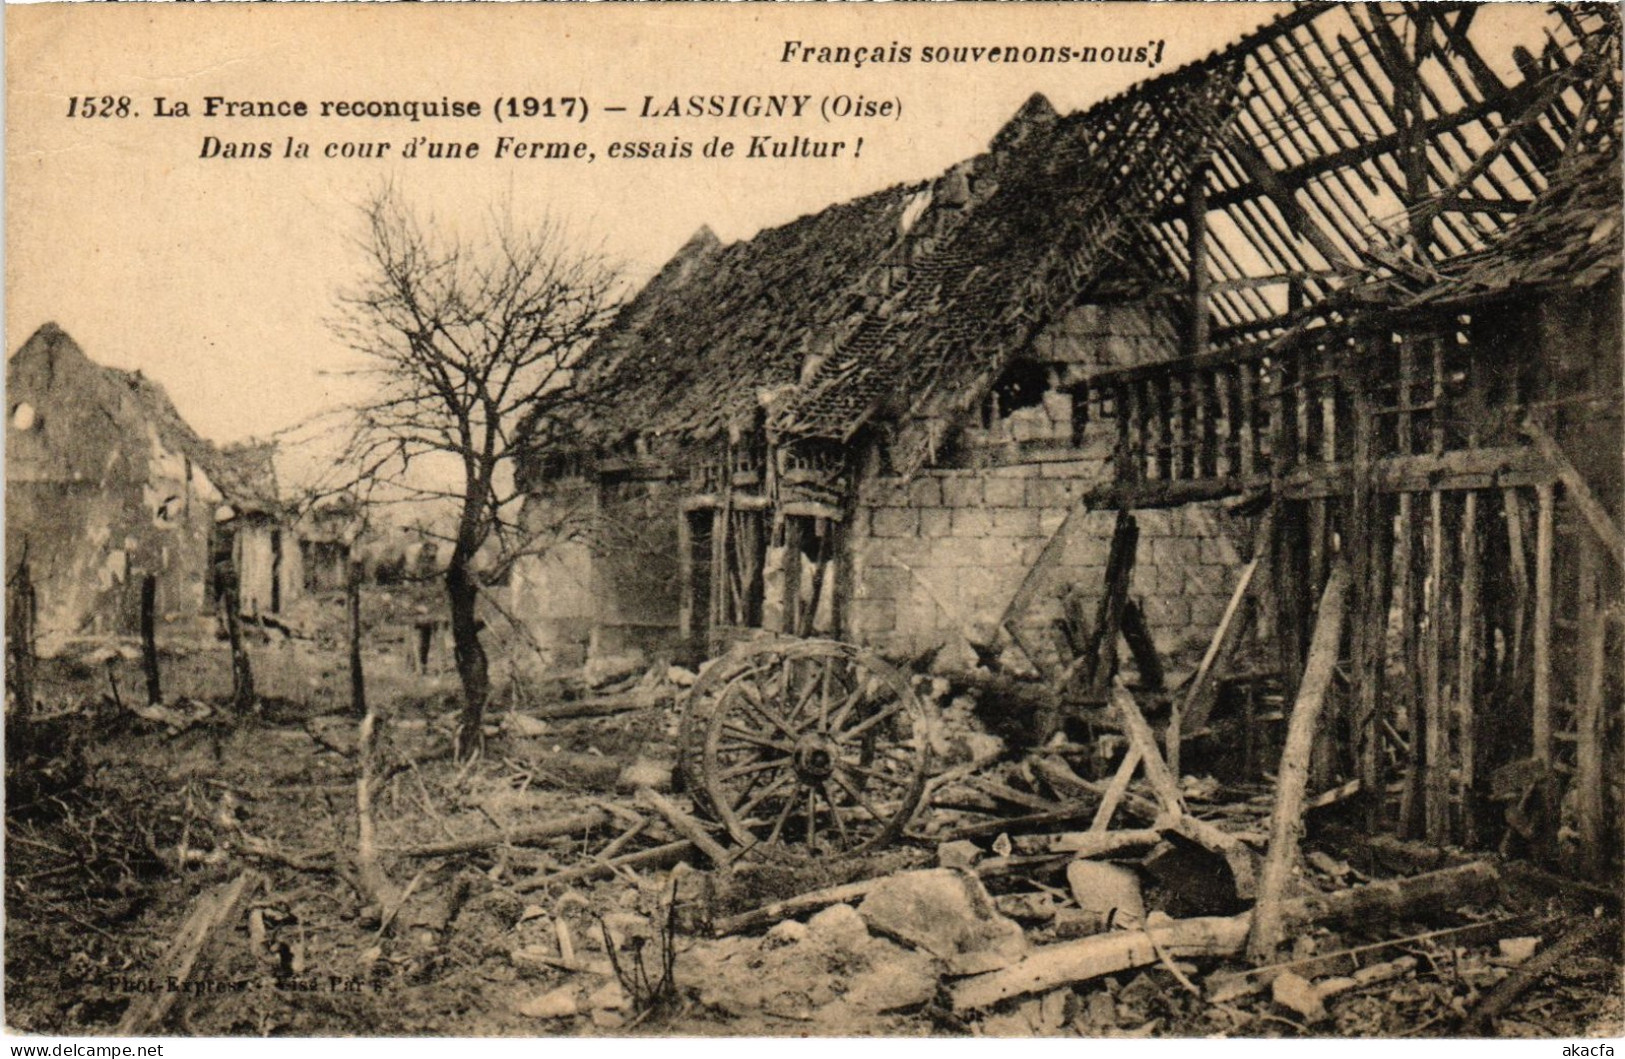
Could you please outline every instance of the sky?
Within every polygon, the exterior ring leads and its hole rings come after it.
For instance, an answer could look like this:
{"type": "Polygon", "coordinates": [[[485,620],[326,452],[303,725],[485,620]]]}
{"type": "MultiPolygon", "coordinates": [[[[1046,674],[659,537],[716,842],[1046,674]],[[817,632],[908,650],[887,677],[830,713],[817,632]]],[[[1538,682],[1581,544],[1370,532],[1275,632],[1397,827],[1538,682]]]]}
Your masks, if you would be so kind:
{"type": "Polygon", "coordinates": [[[357,205],[387,182],[434,225],[467,230],[507,200],[520,223],[551,215],[622,264],[630,283],[650,275],[703,224],[727,242],[896,182],[926,180],[979,151],[1035,90],[1067,113],[1204,56],[1285,10],[1275,3],[1105,4],[72,5],[13,6],[7,11],[6,342],[9,356],[45,321],[56,321],[98,362],[141,371],[165,385],[185,419],[218,443],[272,434],[361,394],[333,373],[352,362],[329,328],[336,296],[358,277],[357,205]],[[254,101],[479,101],[481,118],[426,120],[201,117],[207,96],[254,101]],[[662,109],[676,96],[807,95],[809,112],[835,96],[890,102],[901,114],[869,118],[642,117],[646,96],[662,109]],[[752,134],[846,141],[841,159],[609,159],[610,142],[737,141],[741,155],[752,134]],[[925,64],[925,47],[1084,45],[1157,49],[1162,61],[1088,64],[925,64]],[[910,48],[911,63],[784,63],[786,41],[810,47],[910,48]],[[489,117],[495,99],[587,99],[586,121],[489,117]],[[586,141],[593,162],[493,158],[496,139],[586,141]],[[414,136],[482,145],[479,159],[401,159],[403,143],[414,136]],[[275,158],[201,158],[206,135],[224,142],[272,143],[275,158]],[[327,144],[391,142],[385,159],[324,159],[327,144]],[[132,116],[83,116],[84,95],[129,97],[132,116]],[[188,103],[188,117],[155,117],[156,97],[188,103]],[[281,158],[287,138],[311,144],[312,158],[281,158]]]}

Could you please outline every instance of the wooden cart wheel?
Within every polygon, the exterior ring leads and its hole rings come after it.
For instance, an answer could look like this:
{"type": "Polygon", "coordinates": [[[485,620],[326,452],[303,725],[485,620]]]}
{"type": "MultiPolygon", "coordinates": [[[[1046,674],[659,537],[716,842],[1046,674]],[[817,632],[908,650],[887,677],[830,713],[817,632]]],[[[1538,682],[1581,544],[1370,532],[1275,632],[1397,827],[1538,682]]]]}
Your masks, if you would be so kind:
{"type": "Polygon", "coordinates": [[[707,806],[738,843],[778,858],[843,856],[873,850],[894,839],[919,806],[929,768],[928,716],[903,675],[879,659],[846,644],[822,640],[770,643],[735,664],[711,706],[700,763],[707,806]]]}
{"type": "Polygon", "coordinates": [[[703,667],[696,681],[682,696],[678,730],[677,769],[679,789],[689,794],[704,811],[715,816],[707,800],[703,760],[706,733],[717,701],[730,680],[746,667],[763,664],[763,659],[778,647],[803,643],[801,637],[768,637],[735,646],[703,667]]]}

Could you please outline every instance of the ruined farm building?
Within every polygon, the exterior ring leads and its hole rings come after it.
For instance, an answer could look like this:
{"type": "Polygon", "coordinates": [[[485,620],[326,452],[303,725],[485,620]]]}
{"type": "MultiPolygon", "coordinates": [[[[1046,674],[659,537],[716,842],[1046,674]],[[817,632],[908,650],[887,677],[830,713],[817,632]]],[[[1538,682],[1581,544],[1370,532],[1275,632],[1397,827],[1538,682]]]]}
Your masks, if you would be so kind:
{"type": "Polygon", "coordinates": [[[593,510],[595,530],[514,571],[513,603],[561,658],[635,645],[698,661],[759,630],[854,639],[902,659],[971,642],[1053,680],[1069,657],[1133,636],[1140,671],[1164,668],[1167,742],[1244,755],[1240,769],[1262,776],[1317,628],[1334,628],[1340,665],[1315,756],[1315,783],[1361,790],[1371,825],[1443,841],[1520,843],[1594,873],[1620,851],[1621,464],[1620,32],[1616,7],[1318,3],[1300,7],[1227,49],[1068,116],[1035,95],[977,156],[924,183],[886,189],[726,246],[703,229],[649,282],[587,356],[580,381],[615,399],[580,428],[580,450],[535,460],[524,475],[537,524],[571,504],[593,510]],[[1062,614],[1085,614],[1095,639],[1080,646],[1054,634],[1062,614]]]}
{"type": "Polygon", "coordinates": [[[213,614],[218,597],[234,589],[244,613],[277,613],[301,591],[298,552],[277,506],[269,448],[257,445],[220,450],[199,436],[182,419],[161,386],[144,376],[98,365],[60,327],[47,323],[32,335],[7,363],[6,542],[8,584],[25,565],[38,607],[35,628],[42,647],[80,636],[134,634],[139,628],[141,583],[148,574],[156,577],[156,613],[172,623],[213,614]]]}

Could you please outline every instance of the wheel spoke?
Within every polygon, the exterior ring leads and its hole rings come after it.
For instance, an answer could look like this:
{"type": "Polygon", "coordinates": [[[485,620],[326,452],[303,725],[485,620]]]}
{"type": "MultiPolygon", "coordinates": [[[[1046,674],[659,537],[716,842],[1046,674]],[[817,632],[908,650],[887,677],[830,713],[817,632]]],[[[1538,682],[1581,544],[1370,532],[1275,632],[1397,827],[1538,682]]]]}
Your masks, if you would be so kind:
{"type": "Polygon", "coordinates": [[[735,725],[724,722],[722,731],[745,743],[755,746],[770,749],[789,754],[794,752],[794,745],[766,737],[735,725]]]}
{"type": "Polygon", "coordinates": [[[772,781],[752,798],[734,809],[735,814],[741,818],[747,818],[750,812],[763,803],[778,788],[787,782],[794,783],[792,775],[786,774],[772,781]]]}
{"type": "Polygon", "coordinates": [[[860,678],[851,693],[841,705],[829,722],[829,730],[838,730],[853,710],[864,698],[866,691],[860,678]]]}
{"type": "Polygon", "coordinates": [[[871,778],[879,782],[883,782],[906,788],[907,784],[903,778],[887,774],[883,772],[852,764],[843,761],[840,767],[847,771],[871,778]]]}
{"type": "Polygon", "coordinates": [[[718,772],[718,778],[722,780],[732,779],[744,775],[763,771],[768,769],[781,768],[788,766],[790,762],[788,758],[777,758],[738,766],[718,772]]]}
{"type": "Polygon", "coordinates": [[[807,788],[807,796],[806,809],[807,823],[805,841],[810,850],[814,847],[814,841],[816,834],[816,820],[817,816],[816,799],[816,786],[809,784],[807,788]]]}
{"type": "Polygon", "coordinates": [[[791,722],[785,720],[767,706],[765,700],[760,697],[760,691],[753,688],[747,692],[748,685],[739,685],[740,697],[747,707],[776,728],[788,738],[793,739],[798,735],[791,722]],[[752,691],[756,697],[752,699],[752,691]]]}
{"type": "Polygon", "coordinates": [[[795,792],[794,791],[786,798],[784,806],[776,820],[769,834],[765,840],[766,844],[770,845],[777,841],[779,835],[796,804],[795,792]]]}
{"type": "Polygon", "coordinates": [[[887,823],[886,819],[879,814],[869,802],[842,777],[837,772],[832,777],[840,787],[882,825],[887,823]]]}
{"type": "Polygon", "coordinates": [[[852,844],[851,837],[841,813],[840,808],[831,796],[826,788],[821,788],[826,802],[830,805],[831,815],[843,849],[851,848],[852,844]]]}
{"type": "Polygon", "coordinates": [[[866,719],[853,728],[843,733],[837,733],[835,737],[836,741],[842,743],[846,742],[865,732],[882,721],[894,715],[903,709],[903,704],[899,702],[894,702],[882,710],[866,719]]]}

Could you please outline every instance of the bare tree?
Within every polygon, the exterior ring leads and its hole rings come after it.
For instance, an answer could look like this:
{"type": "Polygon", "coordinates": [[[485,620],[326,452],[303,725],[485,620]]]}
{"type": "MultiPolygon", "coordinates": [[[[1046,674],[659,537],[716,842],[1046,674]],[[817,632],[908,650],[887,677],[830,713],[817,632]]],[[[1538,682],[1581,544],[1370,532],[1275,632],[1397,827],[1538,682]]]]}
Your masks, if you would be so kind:
{"type": "Polygon", "coordinates": [[[514,476],[517,462],[552,449],[584,396],[570,386],[572,366],[613,314],[621,281],[601,253],[582,249],[565,226],[553,219],[522,228],[507,210],[495,210],[476,236],[452,235],[420,220],[393,191],[384,190],[363,205],[365,273],[358,287],[341,295],[335,332],[365,360],[358,373],[371,379],[373,397],[360,408],[344,466],[359,480],[387,483],[405,497],[450,502],[457,513],[445,578],[456,664],[464,695],[457,750],[465,758],[477,752],[490,681],[477,612],[482,583],[502,577],[516,559],[537,549],[537,533],[520,526],[521,495],[514,476]]]}

